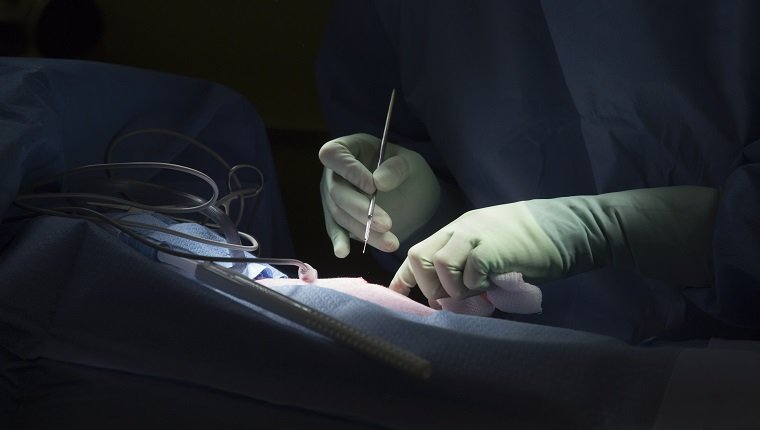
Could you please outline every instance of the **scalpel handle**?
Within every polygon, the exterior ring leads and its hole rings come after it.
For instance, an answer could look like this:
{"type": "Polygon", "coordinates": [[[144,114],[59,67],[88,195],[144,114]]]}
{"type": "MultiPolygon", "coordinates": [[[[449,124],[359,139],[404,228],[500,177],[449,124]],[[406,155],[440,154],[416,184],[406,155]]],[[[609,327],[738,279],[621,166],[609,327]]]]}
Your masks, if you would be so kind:
{"type": "MultiPolygon", "coordinates": [[[[377,164],[375,170],[379,168],[384,159],[390,123],[391,121],[396,92],[394,87],[392,91],[383,132],[380,144],[377,164]]],[[[377,190],[372,195],[370,201],[367,218],[367,222],[365,227],[364,242],[362,253],[365,253],[368,240],[371,228],[371,224],[374,212],[377,190]]]]}

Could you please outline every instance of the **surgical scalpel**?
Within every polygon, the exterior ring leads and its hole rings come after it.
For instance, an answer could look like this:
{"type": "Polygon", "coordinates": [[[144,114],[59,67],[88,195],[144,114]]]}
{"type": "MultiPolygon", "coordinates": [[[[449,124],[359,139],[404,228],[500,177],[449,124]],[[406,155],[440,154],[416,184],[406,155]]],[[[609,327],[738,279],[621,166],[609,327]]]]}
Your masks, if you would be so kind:
{"type": "MultiPolygon", "coordinates": [[[[380,167],[381,163],[384,161],[384,157],[387,141],[390,122],[391,120],[393,107],[395,99],[395,87],[392,91],[383,132],[380,144],[377,166],[375,170],[380,167]]],[[[364,236],[364,244],[362,253],[365,253],[367,244],[369,237],[375,206],[377,191],[375,189],[371,197],[367,215],[367,219],[364,236]]]]}

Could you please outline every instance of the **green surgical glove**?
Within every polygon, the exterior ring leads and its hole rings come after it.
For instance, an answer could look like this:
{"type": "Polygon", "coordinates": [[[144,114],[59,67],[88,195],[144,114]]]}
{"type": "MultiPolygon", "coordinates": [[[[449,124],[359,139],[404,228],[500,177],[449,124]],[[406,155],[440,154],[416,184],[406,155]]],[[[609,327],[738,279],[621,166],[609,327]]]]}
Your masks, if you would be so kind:
{"type": "Polygon", "coordinates": [[[439,204],[441,192],[438,182],[430,167],[420,154],[388,142],[384,161],[376,171],[370,172],[377,164],[380,139],[367,134],[356,134],[339,138],[326,143],[320,148],[319,157],[325,167],[321,183],[321,192],[326,228],[333,244],[335,256],[342,258],[350,252],[349,237],[363,240],[371,194],[377,189],[376,203],[368,245],[387,252],[392,252],[398,249],[400,243],[432,218],[439,204]]]}
{"type": "Polygon", "coordinates": [[[413,246],[390,284],[391,289],[403,293],[418,284],[426,298],[433,300],[444,297],[465,298],[493,287],[489,275],[520,271],[528,283],[539,283],[557,279],[609,265],[635,271],[645,276],[687,286],[706,287],[712,284],[711,247],[713,227],[718,198],[718,190],[704,187],[680,186],[625,191],[594,196],[583,196],[527,201],[484,208],[468,212],[426,239],[413,246]]]}

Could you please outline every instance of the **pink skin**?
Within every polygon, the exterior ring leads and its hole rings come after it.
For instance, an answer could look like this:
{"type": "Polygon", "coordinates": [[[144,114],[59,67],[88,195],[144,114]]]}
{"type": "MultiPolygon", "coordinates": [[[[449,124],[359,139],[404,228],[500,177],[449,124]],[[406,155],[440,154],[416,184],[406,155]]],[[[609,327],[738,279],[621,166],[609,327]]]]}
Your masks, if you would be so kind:
{"type": "Polygon", "coordinates": [[[426,316],[430,315],[436,311],[413,300],[407,297],[392,291],[385,287],[380,285],[369,283],[362,278],[337,278],[319,279],[311,284],[305,282],[297,279],[262,279],[257,281],[264,285],[274,289],[280,286],[305,285],[309,285],[318,288],[327,288],[354,296],[363,300],[394,310],[421,316],[426,316]]]}
{"type": "Polygon", "coordinates": [[[521,274],[513,272],[490,277],[495,287],[485,293],[462,300],[447,298],[439,299],[430,303],[431,307],[425,306],[407,297],[402,293],[396,292],[380,285],[369,283],[362,278],[337,278],[319,279],[311,283],[296,279],[262,279],[257,282],[274,289],[280,287],[296,285],[310,285],[316,288],[326,288],[341,292],[378,305],[394,310],[421,316],[428,316],[440,309],[456,313],[481,316],[490,316],[496,308],[506,312],[525,314],[541,312],[542,293],[538,287],[523,281],[521,274]]]}

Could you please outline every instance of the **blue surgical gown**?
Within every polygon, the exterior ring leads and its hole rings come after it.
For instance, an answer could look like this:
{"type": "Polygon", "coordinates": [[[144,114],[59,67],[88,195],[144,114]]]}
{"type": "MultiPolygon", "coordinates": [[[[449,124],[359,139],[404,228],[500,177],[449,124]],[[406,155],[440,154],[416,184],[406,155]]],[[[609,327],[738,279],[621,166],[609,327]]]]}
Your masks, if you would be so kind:
{"type": "Polygon", "coordinates": [[[393,125],[394,141],[423,153],[442,179],[463,191],[470,209],[529,199],[678,185],[698,185],[720,188],[721,196],[714,231],[714,286],[706,289],[691,289],[608,268],[544,285],[544,314],[526,320],[599,332],[633,342],[659,337],[753,336],[760,323],[760,141],[760,57],[758,53],[760,4],[752,1],[619,1],[615,2],[445,1],[338,1],[316,67],[324,113],[335,136],[368,131],[380,134],[390,88],[399,90],[393,125]]]}

